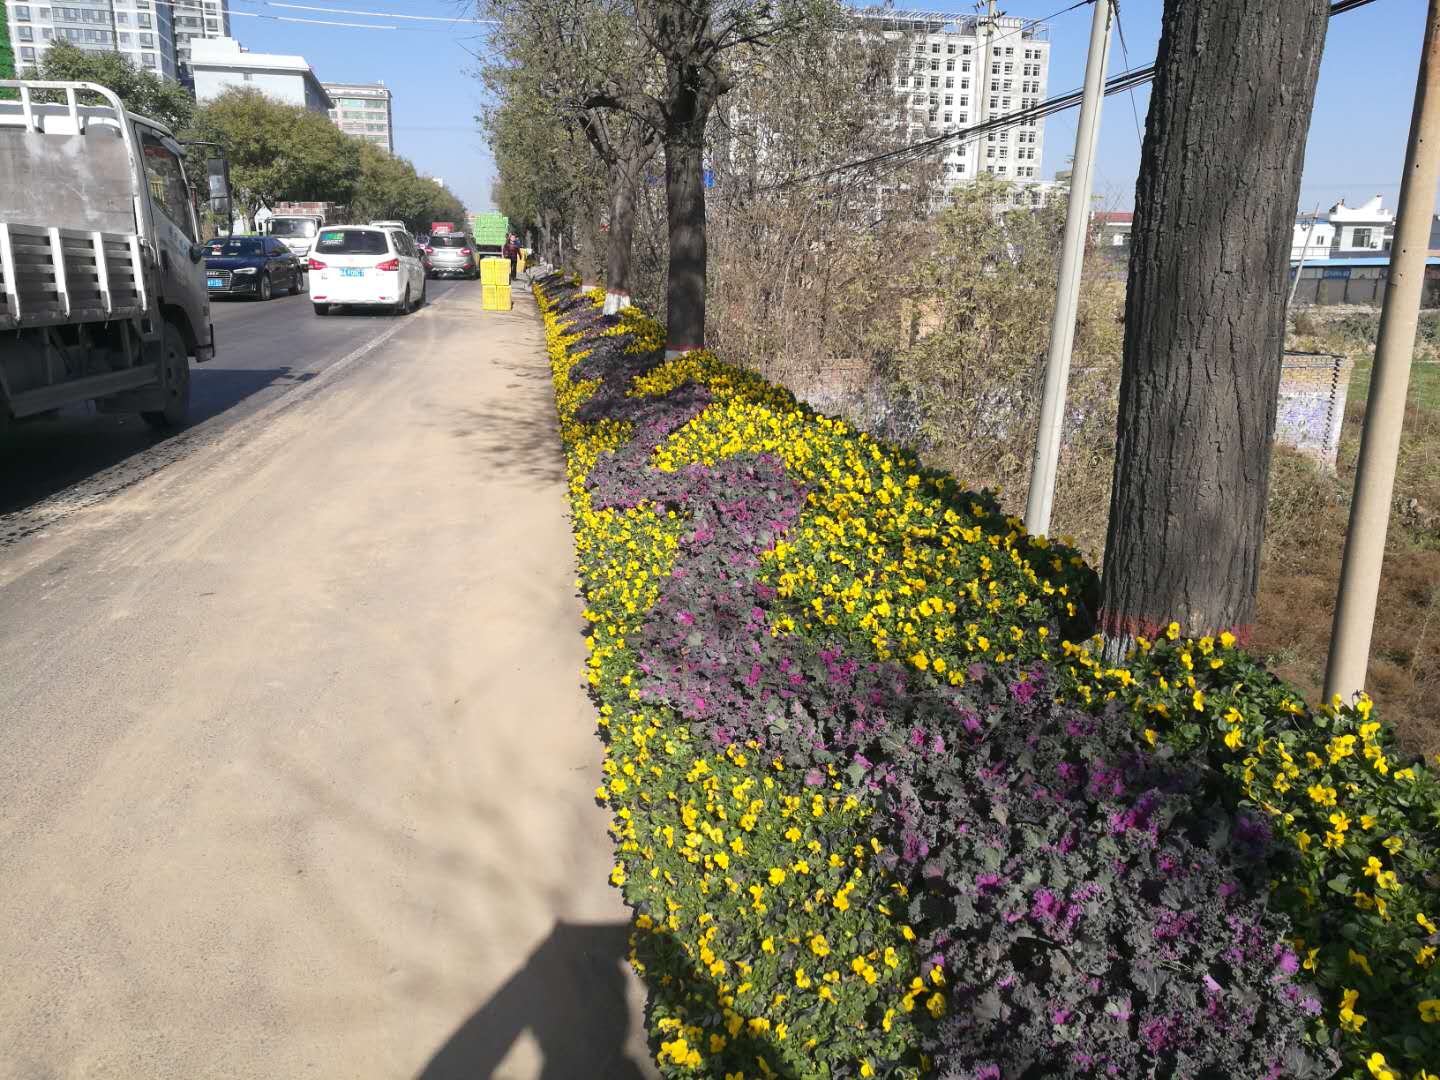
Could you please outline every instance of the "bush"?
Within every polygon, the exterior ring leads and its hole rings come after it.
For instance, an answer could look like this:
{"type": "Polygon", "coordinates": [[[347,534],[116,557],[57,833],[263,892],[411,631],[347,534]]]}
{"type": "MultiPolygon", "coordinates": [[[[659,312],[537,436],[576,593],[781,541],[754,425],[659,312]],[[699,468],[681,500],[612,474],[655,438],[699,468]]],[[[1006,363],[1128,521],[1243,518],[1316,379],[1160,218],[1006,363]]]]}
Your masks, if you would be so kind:
{"type": "Polygon", "coordinates": [[[788,394],[700,352],[662,363],[658,328],[636,312],[608,320],[571,284],[552,277],[538,284],[569,467],[590,650],[588,674],[607,748],[601,798],[612,810],[618,857],[612,877],[636,912],[631,958],[651,988],[651,1041],[663,1071],[674,1076],[1328,1076],[1342,1055],[1353,1076],[1435,1060],[1421,1002],[1432,969],[1401,952],[1421,930],[1435,795],[1425,772],[1380,785],[1342,757],[1306,777],[1373,822],[1382,877],[1359,889],[1373,855],[1345,826],[1339,847],[1297,840],[1330,808],[1269,798],[1275,770],[1308,748],[1327,761],[1331,725],[1355,727],[1354,757],[1386,744],[1357,707],[1310,714],[1227,641],[1150,644],[1124,669],[1104,666],[1087,634],[1096,577],[1073,550],[1029,537],[988,495],[967,492],[902,452],[797,405],[788,394]],[[1367,1003],[1383,988],[1401,1006],[1388,1015],[1367,1003]],[[1357,916],[1350,882],[1376,905],[1357,916]],[[1342,891],[1332,878],[1354,866],[1342,891]]]}

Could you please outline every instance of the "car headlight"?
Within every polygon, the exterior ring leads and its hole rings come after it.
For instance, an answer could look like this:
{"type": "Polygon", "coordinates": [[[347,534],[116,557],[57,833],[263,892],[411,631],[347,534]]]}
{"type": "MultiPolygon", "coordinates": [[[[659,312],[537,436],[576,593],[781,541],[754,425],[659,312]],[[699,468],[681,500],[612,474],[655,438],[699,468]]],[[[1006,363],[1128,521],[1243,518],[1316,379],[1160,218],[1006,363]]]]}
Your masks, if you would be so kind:
{"type": "Polygon", "coordinates": [[[257,268],[253,267],[242,267],[234,270],[233,272],[236,276],[253,274],[257,273],[257,268]]]}

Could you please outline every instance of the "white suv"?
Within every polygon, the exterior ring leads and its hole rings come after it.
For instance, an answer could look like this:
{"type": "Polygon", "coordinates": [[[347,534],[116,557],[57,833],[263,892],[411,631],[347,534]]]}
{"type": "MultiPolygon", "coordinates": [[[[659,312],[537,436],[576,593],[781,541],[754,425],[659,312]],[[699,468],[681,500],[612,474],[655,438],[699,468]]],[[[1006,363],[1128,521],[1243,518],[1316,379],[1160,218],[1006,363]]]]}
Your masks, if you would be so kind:
{"type": "Polygon", "coordinates": [[[371,226],[335,226],[321,229],[312,248],[309,264],[310,278],[309,289],[316,315],[327,315],[332,306],[384,307],[396,314],[405,314],[422,306],[426,300],[426,274],[417,250],[408,234],[399,229],[383,229],[371,226]]]}

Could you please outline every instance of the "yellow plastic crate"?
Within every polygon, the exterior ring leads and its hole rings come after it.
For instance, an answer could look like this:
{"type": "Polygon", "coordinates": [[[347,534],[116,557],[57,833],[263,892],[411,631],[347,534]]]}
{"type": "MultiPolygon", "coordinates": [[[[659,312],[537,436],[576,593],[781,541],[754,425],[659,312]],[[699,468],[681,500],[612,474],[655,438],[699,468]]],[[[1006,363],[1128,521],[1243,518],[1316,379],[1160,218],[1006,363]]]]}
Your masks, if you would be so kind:
{"type": "MultiPolygon", "coordinates": [[[[509,284],[497,285],[482,283],[483,297],[483,309],[493,311],[510,311],[512,307],[512,296],[509,284]]],[[[505,263],[506,274],[508,277],[508,259],[505,263]]]]}
{"type": "Polygon", "coordinates": [[[482,286],[499,286],[503,285],[508,288],[510,280],[509,275],[510,264],[508,259],[497,257],[487,257],[481,260],[481,268],[482,286]]]}

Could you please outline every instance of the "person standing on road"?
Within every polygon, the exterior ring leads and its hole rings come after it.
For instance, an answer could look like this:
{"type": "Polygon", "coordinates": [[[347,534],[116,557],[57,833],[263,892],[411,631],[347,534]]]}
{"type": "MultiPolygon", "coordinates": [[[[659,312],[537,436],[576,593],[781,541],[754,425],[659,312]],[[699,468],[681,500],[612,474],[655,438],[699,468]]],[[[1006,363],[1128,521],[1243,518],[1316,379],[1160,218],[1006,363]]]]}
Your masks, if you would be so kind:
{"type": "Polygon", "coordinates": [[[502,255],[509,260],[509,279],[512,283],[516,277],[517,259],[519,250],[518,239],[515,234],[509,233],[502,249],[502,255]]]}

